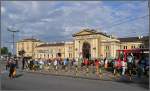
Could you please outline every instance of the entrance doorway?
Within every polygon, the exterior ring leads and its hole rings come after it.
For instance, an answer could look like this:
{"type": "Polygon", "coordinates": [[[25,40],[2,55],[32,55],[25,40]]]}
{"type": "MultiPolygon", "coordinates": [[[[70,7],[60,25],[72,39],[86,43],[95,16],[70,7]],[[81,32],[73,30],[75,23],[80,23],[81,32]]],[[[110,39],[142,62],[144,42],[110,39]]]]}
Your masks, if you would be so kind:
{"type": "Polygon", "coordinates": [[[91,47],[89,43],[88,42],[84,42],[82,48],[82,54],[83,58],[88,58],[88,60],[91,56],[91,47]]]}

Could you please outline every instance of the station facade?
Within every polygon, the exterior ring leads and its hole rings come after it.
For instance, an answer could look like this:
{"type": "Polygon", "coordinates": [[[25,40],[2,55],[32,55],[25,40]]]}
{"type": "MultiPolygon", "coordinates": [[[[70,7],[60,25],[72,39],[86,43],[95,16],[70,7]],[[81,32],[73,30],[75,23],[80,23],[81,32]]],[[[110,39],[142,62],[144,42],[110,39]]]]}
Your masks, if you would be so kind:
{"type": "Polygon", "coordinates": [[[102,32],[99,32],[93,29],[82,29],[82,30],[72,35],[74,37],[73,41],[68,42],[54,43],[46,43],[42,41],[35,39],[24,39],[20,41],[17,42],[17,46],[16,51],[18,57],[18,51],[23,50],[25,51],[25,56],[29,56],[36,59],[41,58],[45,59],[56,58],[58,54],[60,54],[62,58],[87,58],[91,59],[96,58],[104,58],[106,57],[111,58],[115,58],[116,56],[116,50],[120,49],[124,49],[143,48],[149,48],[149,38],[148,36],[144,37],[135,37],[121,38],[117,38],[102,32]]]}

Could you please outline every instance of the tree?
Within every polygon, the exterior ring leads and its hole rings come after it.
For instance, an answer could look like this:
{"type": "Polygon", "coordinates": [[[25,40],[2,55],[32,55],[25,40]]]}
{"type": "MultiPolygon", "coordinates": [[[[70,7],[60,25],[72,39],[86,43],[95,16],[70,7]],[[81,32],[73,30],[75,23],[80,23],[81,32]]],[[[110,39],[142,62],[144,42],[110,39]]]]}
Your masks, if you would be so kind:
{"type": "Polygon", "coordinates": [[[1,54],[4,55],[8,54],[8,48],[7,47],[3,47],[2,49],[1,47],[1,54]]]}
{"type": "Polygon", "coordinates": [[[22,56],[26,53],[25,52],[24,50],[20,50],[19,52],[18,50],[18,54],[21,56],[22,56]]]}

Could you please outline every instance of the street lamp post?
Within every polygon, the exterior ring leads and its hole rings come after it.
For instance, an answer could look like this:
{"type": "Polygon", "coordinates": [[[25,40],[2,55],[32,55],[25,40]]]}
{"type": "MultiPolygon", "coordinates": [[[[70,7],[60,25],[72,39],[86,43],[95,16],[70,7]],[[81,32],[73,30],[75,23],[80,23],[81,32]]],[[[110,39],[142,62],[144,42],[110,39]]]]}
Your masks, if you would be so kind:
{"type": "Polygon", "coordinates": [[[79,59],[80,57],[80,40],[79,42],[79,59]]]}
{"type": "Polygon", "coordinates": [[[13,42],[12,41],[13,45],[13,52],[12,52],[14,56],[14,50],[15,52],[14,48],[15,50],[14,46],[15,48],[15,33],[19,32],[19,30],[13,30],[9,28],[6,29],[10,32],[12,32],[13,42]]]}

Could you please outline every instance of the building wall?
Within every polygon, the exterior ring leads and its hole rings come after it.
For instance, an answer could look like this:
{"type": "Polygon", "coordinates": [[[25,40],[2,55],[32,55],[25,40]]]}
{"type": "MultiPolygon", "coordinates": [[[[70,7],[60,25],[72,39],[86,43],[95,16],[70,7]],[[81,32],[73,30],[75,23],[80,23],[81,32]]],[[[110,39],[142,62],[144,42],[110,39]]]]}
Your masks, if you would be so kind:
{"type": "Polygon", "coordinates": [[[70,59],[74,58],[74,43],[72,42],[69,42],[65,43],[65,58],[70,58],[70,59]]]}
{"type": "Polygon", "coordinates": [[[17,42],[16,47],[16,52],[17,54],[15,55],[19,56],[18,52],[22,50],[26,51],[25,52],[25,55],[24,56],[30,57],[28,56],[33,57],[34,57],[34,53],[35,47],[43,43],[44,42],[29,41],[31,40],[28,41],[21,41],[17,42]]]}
{"type": "Polygon", "coordinates": [[[144,44],[141,42],[136,41],[134,42],[121,42],[120,44],[121,48],[119,49],[129,49],[140,48],[144,48],[144,44]]]}
{"type": "Polygon", "coordinates": [[[90,48],[91,58],[97,58],[99,55],[99,35],[87,35],[83,36],[76,36],[74,40],[75,40],[75,45],[74,43],[75,49],[75,53],[74,51],[75,55],[75,58],[79,58],[80,57],[81,59],[82,55],[82,51],[83,43],[88,42],[90,44],[90,48]]]}
{"type": "Polygon", "coordinates": [[[100,53],[99,57],[102,58],[108,57],[115,58],[116,54],[116,50],[119,49],[119,45],[120,41],[118,39],[114,38],[101,35],[101,38],[99,39],[101,39],[99,43],[100,49],[100,53]]]}
{"type": "Polygon", "coordinates": [[[34,51],[35,55],[35,59],[40,59],[38,58],[47,59],[51,59],[49,58],[53,59],[57,57],[57,53],[61,53],[61,57],[64,58],[65,58],[65,47],[63,46],[49,46],[47,47],[36,47],[35,49],[35,53],[34,51]]]}

